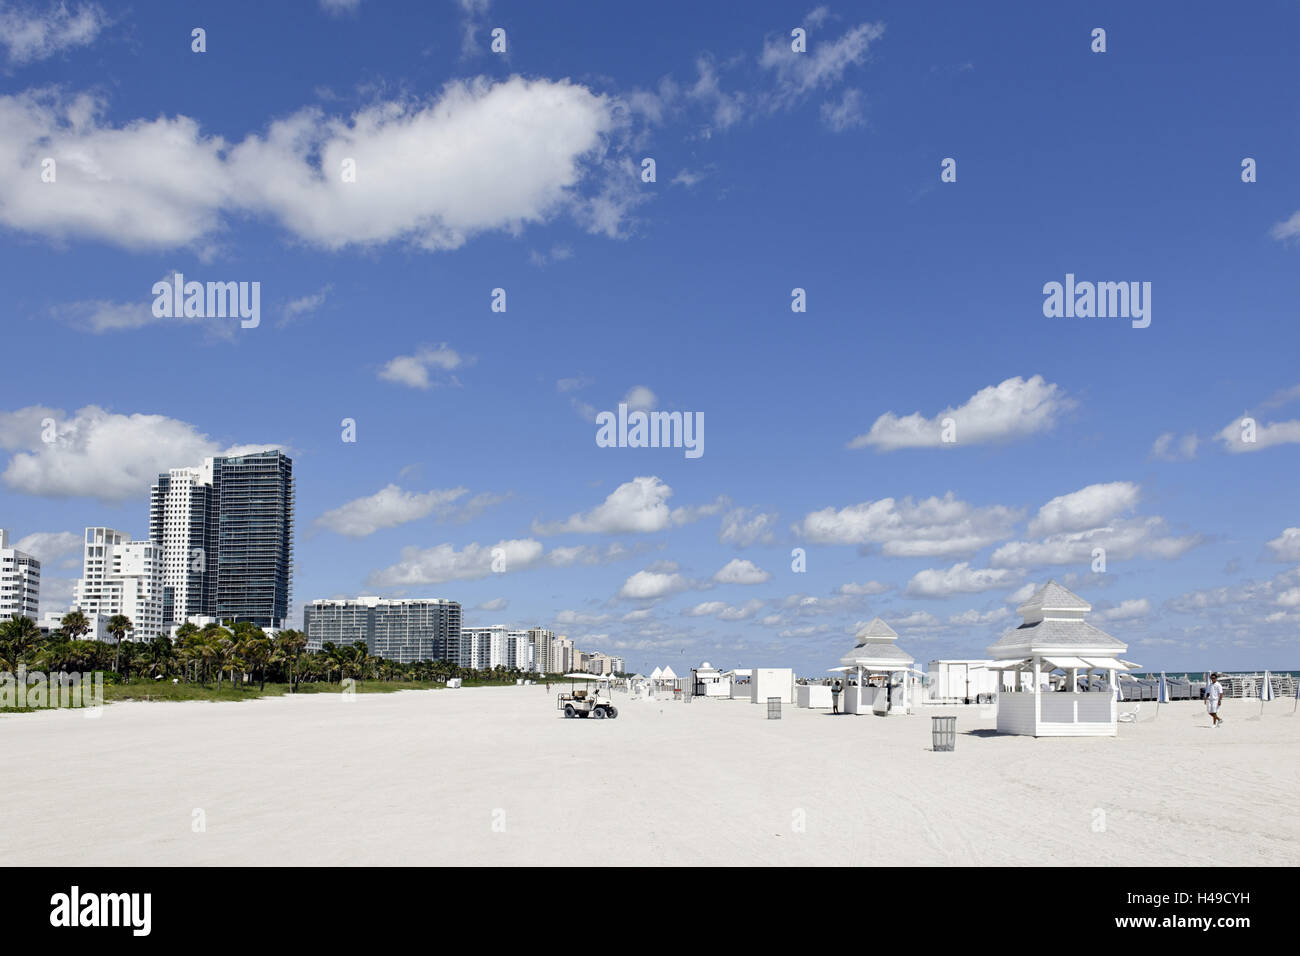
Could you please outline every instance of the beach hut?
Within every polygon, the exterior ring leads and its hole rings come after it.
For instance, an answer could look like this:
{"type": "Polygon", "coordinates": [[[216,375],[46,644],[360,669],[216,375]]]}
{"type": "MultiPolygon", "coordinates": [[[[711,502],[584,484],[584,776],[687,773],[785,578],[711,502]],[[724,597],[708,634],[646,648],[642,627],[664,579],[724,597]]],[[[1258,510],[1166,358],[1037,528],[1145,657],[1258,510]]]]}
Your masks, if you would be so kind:
{"type": "Polygon", "coordinates": [[[849,682],[843,691],[843,712],[850,714],[878,713],[883,715],[907,713],[910,707],[908,685],[914,659],[895,644],[899,635],[880,618],[876,617],[858,632],[855,646],[841,658],[841,671],[846,678],[856,678],[856,685],[849,682]]]}
{"type": "Polygon", "coordinates": [[[725,697],[730,695],[730,686],[729,681],[724,681],[722,673],[712,666],[709,662],[705,661],[698,667],[693,669],[693,696],[712,697],[725,697]]]}
{"type": "Polygon", "coordinates": [[[751,680],[749,685],[750,699],[753,703],[766,704],[769,699],[774,698],[779,699],[782,703],[793,704],[795,700],[795,681],[793,668],[754,668],[751,672],[751,680]]]}
{"type": "Polygon", "coordinates": [[[998,733],[1044,736],[1115,736],[1117,673],[1138,667],[1120,658],[1128,646],[1084,620],[1091,607],[1085,600],[1052,580],[1041,587],[1018,610],[1024,622],[987,649],[998,670],[1032,675],[1027,689],[1020,680],[999,695],[997,723],[998,733]],[[1063,680],[1051,680],[1055,671],[1063,672],[1063,680]],[[1081,688],[1080,675],[1087,675],[1086,690],[1081,688]],[[1093,676],[1105,673],[1105,685],[1093,676]]]}

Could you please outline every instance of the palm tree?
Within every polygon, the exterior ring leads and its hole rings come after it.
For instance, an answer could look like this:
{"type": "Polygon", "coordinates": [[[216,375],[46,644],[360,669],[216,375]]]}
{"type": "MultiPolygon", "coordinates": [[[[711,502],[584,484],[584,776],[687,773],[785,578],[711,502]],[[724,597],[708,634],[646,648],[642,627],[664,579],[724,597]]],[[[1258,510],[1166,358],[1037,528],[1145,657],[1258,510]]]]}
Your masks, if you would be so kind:
{"type": "Polygon", "coordinates": [[[124,615],[119,614],[111,616],[107,626],[108,632],[116,638],[114,662],[114,672],[119,671],[119,655],[121,642],[128,631],[133,630],[133,623],[124,615]]]}
{"type": "Polygon", "coordinates": [[[202,683],[199,673],[199,662],[201,658],[200,647],[201,641],[199,628],[190,621],[186,621],[177,628],[174,645],[182,664],[183,673],[187,682],[190,678],[189,668],[192,663],[195,669],[194,679],[202,683]]]}
{"type": "Polygon", "coordinates": [[[0,638],[8,648],[8,657],[14,671],[23,666],[28,652],[37,646],[42,636],[38,627],[32,619],[15,613],[9,621],[0,626],[0,638]]]}
{"type": "Polygon", "coordinates": [[[71,642],[79,640],[90,631],[89,622],[84,613],[78,609],[74,609],[61,618],[61,629],[71,642]]]}
{"type": "Polygon", "coordinates": [[[241,655],[253,669],[259,672],[260,678],[260,690],[264,690],[266,666],[270,661],[274,650],[274,642],[260,628],[256,628],[240,642],[240,651],[241,655]]]}
{"type": "Polygon", "coordinates": [[[220,686],[222,676],[223,644],[230,634],[225,628],[218,624],[214,623],[205,626],[197,637],[199,655],[205,672],[209,664],[218,664],[218,690],[220,686]]]}
{"type": "Polygon", "coordinates": [[[276,636],[274,658],[277,663],[287,664],[289,669],[289,683],[291,693],[296,691],[299,657],[307,642],[306,636],[302,631],[290,629],[281,632],[276,636]]]}
{"type": "Polygon", "coordinates": [[[214,652],[214,658],[218,668],[218,690],[220,690],[223,675],[226,669],[231,670],[231,682],[235,689],[240,689],[235,684],[234,673],[237,668],[242,668],[243,663],[239,656],[240,643],[238,639],[233,633],[222,628],[220,633],[209,643],[214,652]]]}
{"type": "Polygon", "coordinates": [[[148,644],[148,652],[150,663],[150,670],[156,675],[165,675],[176,657],[176,649],[171,640],[165,636],[157,636],[148,644]]]}

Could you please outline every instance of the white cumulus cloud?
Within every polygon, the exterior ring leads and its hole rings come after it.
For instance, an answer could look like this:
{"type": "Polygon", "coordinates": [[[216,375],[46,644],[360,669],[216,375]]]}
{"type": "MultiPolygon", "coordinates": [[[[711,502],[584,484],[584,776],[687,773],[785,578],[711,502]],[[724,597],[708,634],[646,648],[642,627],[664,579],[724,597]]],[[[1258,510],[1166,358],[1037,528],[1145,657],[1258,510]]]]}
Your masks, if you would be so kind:
{"type": "Polygon", "coordinates": [[[499,540],[494,546],[472,543],[457,551],[453,545],[445,543],[425,549],[412,546],[402,549],[400,562],[371,573],[367,580],[368,585],[380,588],[407,588],[441,583],[449,581],[481,579],[493,573],[511,573],[538,565],[545,557],[542,543],[532,539],[499,540]],[[494,572],[494,562],[501,571],[494,572]]]}
{"type": "Polygon", "coordinates": [[[1300,528],[1286,528],[1279,537],[1268,542],[1267,547],[1271,550],[1274,560],[1289,562],[1300,562],[1300,528]]]}
{"type": "Polygon", "coordinates": [[[1077,491],[1053,498],[1042,506],[1028,528],[1030,535],[1038,536],[1096,528],[1136,507],[1140,494],[1139,487],[1134,483],[1120,481],[1087,486],[1077,491]]]}
{"type": "Polygon", "coordinates": [[[1038,374],[1027,380],[1015,377],[982,389],[960,406],[946,408],[930,419],[918,412],[903,416],[888,412],[878,417],[867,433],[857,436],[848,443],[850,448],[872,447],[883,452],[907,448],[944,447],[944,419],[953,419],[956,446],[1008,441],[1050,430],[1065,412],[1075,406],[1060,386],[1048,383],[1038,374]]]}
{"type": "MultiPolygon", "coordinates": [[[[0,167],[13,173],[0,179],[0,225],[49,238],[89,237],[129,248],[183,248],[209,241],[237,217],[268,217],[300,241],[331,250],[404,242],[429,251],[456,248],[480,232],[514,232],[566,212],[583,220],[595,218],[591,207],[609,187],[605,176],[607,139],[615,124],[612,100],[568,80],[514,78],[496,81],[483,78],[449,83],[432,99],[376,102],[346,116],[332,116],[313,106],[290,113],[236,142],[203,132],[198,121],[185,115],[109,122],[107,104],[94,95],[47,89],[0,96],[0,167]],[[58,188],[32,189],[46,156],[56,160],[58,188]],[[595,191],[589,197],[581,191],[594,178],[595,191]]],[[[604,202],[592,229],[609,233],[630,203],[604,202]]]]}
{"type": "Polygon", "coordinates": [[[974,569],[965,561],[946,569],[926,569],[915,574],[906,587],[906,594],[910,597],[943,598],[956,594],[980,592],[1004,587],[1013,583],[1019,576],[1016,572],[1005,569],[974,569]]]}
{"type": "Polygon", "coordinates": [[[461,355],[444,343],[438,346],[422,348],[412,355],[396,357],[386,363],[379,373],[379,377],[383,380],[423,390],[433,387],[439,381],[432,376],[439,371],[448,372],[460,367],[466,361],[461,355]]]}
{"type": "Polygon", "coordinates": [[[283,446],[272,443],[224,447],[188,423],[156,414],[115,414],[96,406],[85,406],[69,416],[60,411],[33,406],[12,412],[0,412],[0,449],[14,452],[0,478],[12,491],[52,498],[89,497],[112,503],[145,495],[157,475],[171,468],[198,464],[204,458],[216,455],[234,455],[283,446]],[[43,442],[45,419],[54,419],[55,441],[43,442]]]}
{"type": "Polygon", "coordinates": [[[771,574],[748,560],[736,558],[730,561],[715,573],[713,580],[721,584],[737,584],[748,585],[764,583],[771,578],[771,574]]]}
{"type": "Polygon", "coordinates": [[[462,487],[442,490],[436,489],[421,493],[405,491],[395,484],[391,484],[372,495],[356,499],[323,514],[314,521],[317,526],[352,538],[364,537],[381,530],[424,518],[436,512],[445,513],[453,503],[468,494],[468,489],[462,487]]]}
{"type": "Polygon", "coordinates": [[[837,544],[880,545],[884,554],[897,557],[926,557],[968,554],[1008,537],[1022,513],[1003,506],[977,507],[955,498],[951,491],[942,498],[934,497],[920,500],[887,498],[848,506],[841,509],[828,508],[805,515],[800,531],[813,543],[837,544]]]}

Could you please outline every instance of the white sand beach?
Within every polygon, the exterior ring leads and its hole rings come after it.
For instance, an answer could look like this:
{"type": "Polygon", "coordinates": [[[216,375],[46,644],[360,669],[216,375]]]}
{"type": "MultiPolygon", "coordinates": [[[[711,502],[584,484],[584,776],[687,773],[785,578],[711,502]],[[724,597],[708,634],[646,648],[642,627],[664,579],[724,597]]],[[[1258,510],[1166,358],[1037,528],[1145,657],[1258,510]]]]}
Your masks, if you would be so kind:
{"type": "Polygon", "coordinates": [[[1291,716],[1292,700],[1270,702],[1261,721],[1258,701],[1227,700],[1225,727],[1213,731],[1199,703],[1144,704],[1138,724],[1121,724],[1118,738],[1035,739],[994,735],[991,709],[943,708],[904,717],[838,716],[786,707],[782,720],[766,720],[764,707],[730,700],[634,701],[618,694],[619,720],[564,720],[543,686],[356,695],[349,703],[332,694],[231,703],[122,703],[109,705],[97,721],[72,710],[0,717],[0,740],[11,781],[0,796],[9,859],[47,865],[468,864],[554,864],[603,858],[612,864],[1204,865],[1211,856],[1239,866],[1300,864],[1300,715],[1291,716]],[[959,714],[956,751],[931,753],[929,713],[959,714]],[[196,809],[204,813],[206,830],[193,830],[196,809]]]}

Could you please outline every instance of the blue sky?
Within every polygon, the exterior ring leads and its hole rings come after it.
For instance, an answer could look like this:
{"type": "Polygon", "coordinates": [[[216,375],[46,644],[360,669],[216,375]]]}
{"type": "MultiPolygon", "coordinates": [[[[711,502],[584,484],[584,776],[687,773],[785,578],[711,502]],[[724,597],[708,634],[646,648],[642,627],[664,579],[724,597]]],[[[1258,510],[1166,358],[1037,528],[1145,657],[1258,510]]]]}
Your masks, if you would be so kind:
{"type": "Polygon", "coordinates": [[[991,11],[966,5],[757,3],[619,5],[366,1],[317,4],[0,4],[0,274],[9,293],[0,434],[0,524],[46,561],[45,611],[69,600],[81,528],[104,523],[143,537],[151,475],[233,447],[278,443],[294,455],[297,479],[296,601],[370,593],[457,598],[469,623],[543,624],[645,671],[656,665],[792,666],[811,674],[835,664],[862,623],[881,615],[916,659],[977,656],[1009,625],[1026,587],[1054,576],[1093,602],[1095,619],[1148,668],[1294,668],[1300,607],[1300,533],[1293,492],[1300,447],[1300,382],[1292,306],[1300,289],[1295,6],[1265,2],[1248,17],[1203,19],[1176,5],[1066,4],[991,11]],[[261,323],[152,317],[152,284],[178,271],[195,280],[261,282],[261,323]],[[624,401],[705,416],[705,450],[596,447],[593,416],[624,401]],[[1044,317],[1043,286],[1070,273],[1086,281],[1151,282],[1151,320],[1044,317]],[[358,159],[357,182],[341,182],[339,160],[358,159]],[[41,442],[42,418],[58,421],[58,442],[41,442]],[[1257,420],[1256,442],[1240,441],[1242,416],[1257,420]],[[488,51],[493,28],[506,30],[506,53],[488,51]],[[944,158],[957,160],[957,182],[939,181],[944,158]],[[937,438],[945,416],[957,423],[954,444],[937,438]],[[793,28],[807,30],[807,52],[790,50],[793,28]],[[206,29],[206,53],[191,51],[192,28],[206,29]],[[806,289],[807,312],[791,312],[793,288],[806,289]],[[1257,161],[1257,182],[1242,182],[1242,158],[1257,161]],[[341,441],[342,419],[357,421],[357,442],[341,441]],[[507,311],[490,311],[494,288],[506,289],[507,311]],[[1106,548],[1106,573],[1092,571],[1093,548],[1106,548]],[[56,160],[56,182],[41,182],[43,158],[56,160]],[[641,181],[643,158],[655,158],[656,182],[641,181]],[[1095,27],[1106,29],[1106,52],[1091,52],[1095,27]],[[805,549],[806,572],[792,571],[792,548],[805,549]],[[507,554],[505,573],[490,570],[494,547],[507,554]]]}

